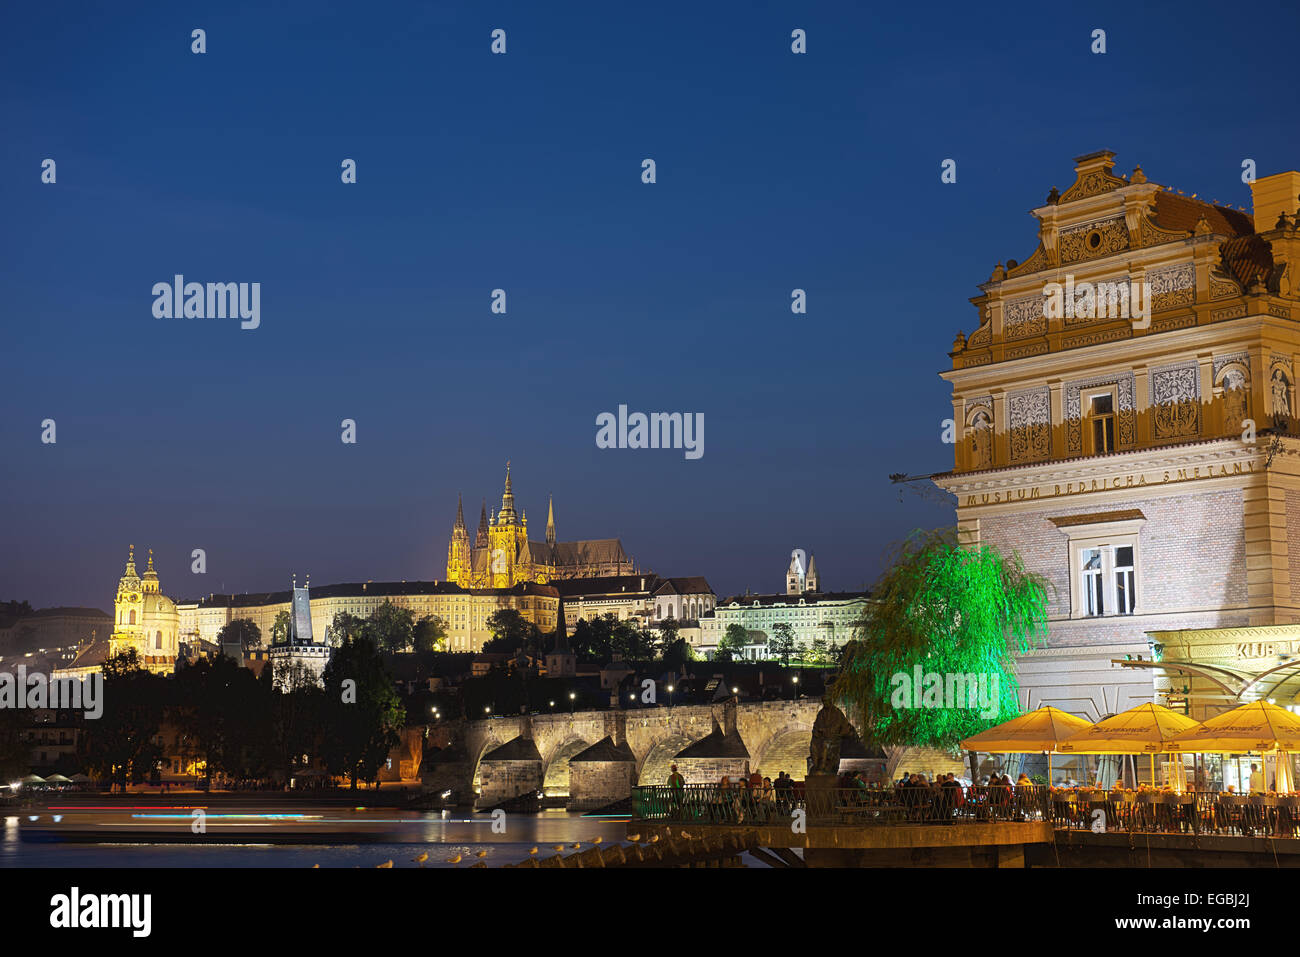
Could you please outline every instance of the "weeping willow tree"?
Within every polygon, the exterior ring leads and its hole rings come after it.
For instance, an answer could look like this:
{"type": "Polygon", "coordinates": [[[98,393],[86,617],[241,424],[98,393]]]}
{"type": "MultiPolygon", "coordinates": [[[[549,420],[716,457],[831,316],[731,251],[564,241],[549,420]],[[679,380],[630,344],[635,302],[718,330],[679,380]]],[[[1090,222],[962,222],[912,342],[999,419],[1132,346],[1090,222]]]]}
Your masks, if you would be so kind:
{"type": "Polygon", "coordinates": [[[1028,651],[1046,635],[1048,597],[1045,580],[1026,571],[1017,555],[1006,556],[989,547],[963,548],[955,543],[953,530],[915,533],[897,547],[895,558],[873,591],[874,601],[855,626],[854,639],[846,645],[831,695],[858,713],[865,736],[884,746],[900,744],[946,748],[975,733],[1018,714],[1018,688],[1012,655],[1028,651]]]}

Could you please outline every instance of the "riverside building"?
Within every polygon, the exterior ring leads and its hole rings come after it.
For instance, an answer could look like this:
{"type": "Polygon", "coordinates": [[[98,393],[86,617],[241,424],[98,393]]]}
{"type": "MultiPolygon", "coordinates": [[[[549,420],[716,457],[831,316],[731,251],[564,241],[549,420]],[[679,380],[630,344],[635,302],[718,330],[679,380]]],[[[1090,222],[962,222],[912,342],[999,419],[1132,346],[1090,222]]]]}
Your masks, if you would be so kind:
{"type": "Polygon", "coordinates": [[[959,541],[1018,552],[1027,567],[1049,581],[1050,623],[1047,644],[1018,660],[1024,707],[1050,704],[1094,720],[1150,699],[1184,706],[1197,719],[1258,695],[1294,702],[1300,657],[1300,471],[1295,388],[1300,364],[1300,234],[1297,222],[1300,171],[1281,172],[1252,182],[1252,213],[1188,196],[1148,180],[1140,167],[1120,176],[1108,150],[1077,158],[1073,184],[1033,209],[1038,241],[1026,260],[999,263],[973,300],[980,322],[969,336],[958,332],[947,372],[959,437],[953,469],[931,479],[956,497],[959,541]],[[1149,290],[1141,310],[1101,309],[1082,299],[1098,288],[1149,290]],[[1079,298],[1069,310],[1048,304],[1064,288],[1079,298]]]}

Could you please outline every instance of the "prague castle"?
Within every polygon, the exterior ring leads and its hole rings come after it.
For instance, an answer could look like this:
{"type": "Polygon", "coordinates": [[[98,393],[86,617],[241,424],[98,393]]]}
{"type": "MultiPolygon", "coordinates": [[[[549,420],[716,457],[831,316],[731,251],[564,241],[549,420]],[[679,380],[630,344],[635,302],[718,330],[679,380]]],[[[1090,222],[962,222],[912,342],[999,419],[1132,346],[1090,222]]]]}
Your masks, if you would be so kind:
{"type": "Polygon", "coordinates": [[[485,502],[473,544],[465,524],[462,504],[458,501],[457,514],[448,549],[446,580],[466,588],[508,588],[527,582],[542,584],[555,580],[619,576],[637,573],[634,564],[626,555],[619,539],[609,539],[563,542],[556,541],[553,502],[549,504],[545,541],[529,540],[527,514],[516,512],[508,462],[500,510],[489,518],[485,502]]]}
{"type": "Polygon", "coordinates": [[[1114,154],[1103,150],[1076,159],[1074,183],[1032,210],[1037,238],[1027,260],[999,263],[974,299],[979,328],[955,338],[947,372],[958,439],[953,470],[931,478],[956,497],[960,542],[1014,552],[1049,582],[1050,618],[1047,644],[1018,661],[1025,707],[1050,704],[1094,720],[1163,695],[1200,718],[1223,704],[1265,695],[1290,704],[1300,683],[1300,466],[1296,390],[1300,366],[1300,171],[1281,172],[1252,182],[1252,215],[1149,182],[1140,166],[1125,176],[1114,171],[1114,154]]]}

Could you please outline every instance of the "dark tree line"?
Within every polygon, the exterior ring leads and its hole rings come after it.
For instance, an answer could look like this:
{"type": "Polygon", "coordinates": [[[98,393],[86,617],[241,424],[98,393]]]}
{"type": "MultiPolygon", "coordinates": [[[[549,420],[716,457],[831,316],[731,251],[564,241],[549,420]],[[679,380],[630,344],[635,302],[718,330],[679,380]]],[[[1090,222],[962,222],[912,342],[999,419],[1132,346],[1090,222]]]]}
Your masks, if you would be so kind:
{"type": "Polygon", "coordinates": [[[373,781],[398,740],[406,717],[377,647],[365,636],[345,640],[325,670],[323,689],[308,674],[287,675],[287,690],[277,690],[270,664],[258,676],[223,654],[182,665],[169,679],[143,670],[134,648],[108,661],[104,667],[103,715],[85,723],[80,755],[88,769],[118,786],[150,780],[165,755],[160,738],[165,730],[178,736],[180,758],[203,768],[207,780],[218,774],[234,779],[285,780],[317,757],[331,775],[348,777],[354,788],[358,780],[373,781]]]}

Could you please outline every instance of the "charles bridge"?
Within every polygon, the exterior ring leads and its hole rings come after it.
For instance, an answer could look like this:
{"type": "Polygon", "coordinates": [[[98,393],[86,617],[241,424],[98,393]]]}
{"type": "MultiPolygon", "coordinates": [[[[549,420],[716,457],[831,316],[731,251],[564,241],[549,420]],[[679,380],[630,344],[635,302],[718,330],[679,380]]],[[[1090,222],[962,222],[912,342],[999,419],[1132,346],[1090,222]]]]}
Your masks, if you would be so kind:
{"type": "Polygon", "coordinates": [[[422,776],[426,789],[451,789],[464,796],[477,791],[479,807],[497,804],[519,795],[541,791],[551,799],[567,797],[567,807],[586,810],[630,797],[633,786],[664,783],[674,762],[689,783],[714,783],[723,775],[739,776],[747,765],[774,779],[781,770],[802,779],[820,700],[806,698],[784,701],[744,702],[731,698],[709,705],[658,706],[640,709],[564,712],[501,717],[447,723],[441,726],[441,751],[425,759],[422,776]]]}

